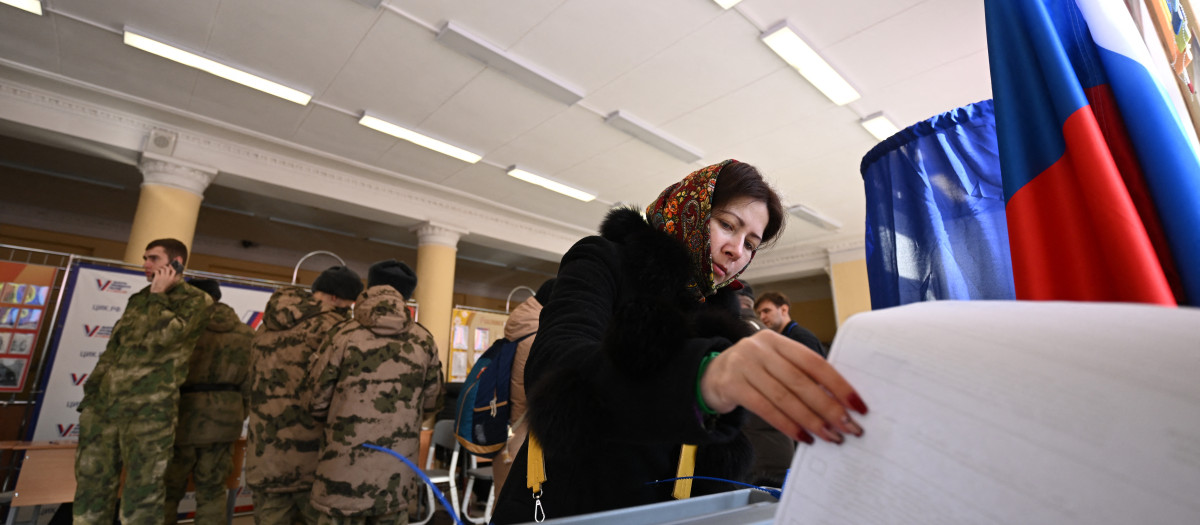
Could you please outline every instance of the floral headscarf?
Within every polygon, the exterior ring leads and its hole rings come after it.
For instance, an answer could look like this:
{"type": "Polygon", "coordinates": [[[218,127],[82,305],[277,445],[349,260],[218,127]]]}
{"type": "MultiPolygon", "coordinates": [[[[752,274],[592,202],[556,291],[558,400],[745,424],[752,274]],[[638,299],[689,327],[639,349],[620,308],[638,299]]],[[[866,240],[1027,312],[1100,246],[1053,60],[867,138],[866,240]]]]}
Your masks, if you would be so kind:
{"type": "Polygon", "coordinates": [[[711,243],[708,223],[711,216],[712,197],[719,173],[725,166],[739,161],[729,159],[693,172],[680,181],[665,189],[654,202],[646,208],[645,215],[648,222],[656,229],[672,236],[684,244],[690,255],[693,276],[688,286],[701,299],[714,294],[718,288],[735,282],[741,271],[721,285],[716,285],[712,268],[711,243]]]}

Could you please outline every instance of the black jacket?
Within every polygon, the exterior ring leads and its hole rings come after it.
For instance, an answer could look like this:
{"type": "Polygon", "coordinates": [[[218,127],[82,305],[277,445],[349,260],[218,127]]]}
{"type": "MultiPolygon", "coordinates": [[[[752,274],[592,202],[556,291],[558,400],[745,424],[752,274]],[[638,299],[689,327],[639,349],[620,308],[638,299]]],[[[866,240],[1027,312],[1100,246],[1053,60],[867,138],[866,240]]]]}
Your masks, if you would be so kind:
{"type": "Polygon", "coordinates": [[[788,323],[781,332],[783,335],[803,344],[818,353],[824,358],[828,358],[828,350],[820,341],[814,333],[799,324],[793,320],[788,323]]]}
{"type": "MultiPolygon", "coordinates": [[[[553,295],[542,311],[539,333],[525,368],[531,428],[544,445],[547,476],[541,501],[548,519],[670,500],[673,483],[646,484],[653,481],[675,477],[681,443],[700,444],[695,474],[741,480],[753,459],[749,444],[739,430],[745,415],[743,408],[721,416],[703,416],[696,403],[697,371],[702,358],[751,333],[751,328],[738,318],[739,302],[728,287],[701,303],[686,289],[690,265],[684,245],[648,225],[635,210],[615,210],[604,221],[600,235],[581,239],[563,258],[553,295]]],[[[494,511],[495,524],[533,521],[534,502],[526,482],[526,448],[522,446],[494,511]]],[[[730,484],[697,481],[691,494],[697,495],[739,488],[730,484]]]]}

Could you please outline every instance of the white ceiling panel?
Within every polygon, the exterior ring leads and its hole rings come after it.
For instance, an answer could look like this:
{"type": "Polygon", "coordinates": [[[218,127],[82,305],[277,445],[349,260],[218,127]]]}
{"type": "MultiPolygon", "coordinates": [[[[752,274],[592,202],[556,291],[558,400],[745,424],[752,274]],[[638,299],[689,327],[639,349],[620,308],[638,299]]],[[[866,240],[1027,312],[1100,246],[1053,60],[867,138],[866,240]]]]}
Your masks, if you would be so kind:
{"type": "Polygon", "coordinates": [[[664,131],[677,136],[685,136],[709,155],[722,155],[718,149],[753,139],[802,120],[815,112],[827,110],[834,107],[832,103],[813,88],[791,68],[783,68],[678,118],[663,126],[664,131]]]}
{"type": "Polygon", "coordinates": [[[308,112],[311,105],[303,106],[241,85],[206,73],[200,73],[197,79],[194,94],[188,106],[189,110],[197,114],[217,119],[235,126],[286,139],[292,136],[300,122],[308,112]]]}
{"type": "Polygon", "coordinates": [[[605,205],[597,201],[586,203],[539,188],[533,188],[542,193],[550,193],[545,198],[539,197],[533,192],[527,192],[530,198],[520,200],[519,207],[526,211],[563,223],[572,224],[591,232],[597,231],[599,224],[610,209],[605,205]]]}
{"type": "Polygon", "coordinates": [[[876,107],[885,108],[885,112],[891,116],[895,124],[902,129],[917,122],[964,105],[991,98],[990,74],[986,50],[932,69],[921,76],[897,83],[884,92],[871,95],[876,107]],[[926,95],[936,91],[936,98],[926,95]]]}
{"type": "Polygon", "coordinates": [[[825,49],[824,56],[834,63],[853,66],[852,73],[858,87],[865,96],[910,78],[923,76],[928,71],[916,69],[952,62],[986,49],[986,33],[977,30],[983,23],[983,2],[967,2],[960,0],[929,0],[825,49]],[[936,15],[947,16],[957,20],[977,20],[975,24],[940,24],[936,15]],[[877,52],[884,46],[890,51],[886,54],[877,52]],[[955,45],[946,45],[946,41],[952,41],[955,45]],[[921,57],[917,61],[907,57],[921,57]]]}
{"type": "Polygon", "coordinates": [[[500,73],[488,69],[473,79],[437,110],[420,124],[420,129],[426,132],[455,138],[459,147],[483,154],[510,141],[520,134],[565,111],[567,106],[531,90],[500,73]]]}
{"type": "Polygon", "coordinates": [[[7,7],[7,11],[0,18],[0,57],[12,61],[47,71],[58,72],[58,47],[55,26],[56,17],[50,16],[39,16],[7,7]]]}
{"type": "Polygon", "coordinates": [[[589,0],[564,3],[509,50],[555,75],[582,88],[587,94],[614,80],[696,30],[712,19],[721,16],[723,11],[711,2],[700,0],[660,0],[652,2],[637,0],[589,0]]]}
{"type": "Polygon", "coordinates": [[[398,15],[385,12],[371,29],[327,90],[319,96],[323,102],[352,111],[368,111],[379,117],[402,126],[413,128],[437,109],[485,68],[481,63],[450,50],[435,41],[432,32],[398,15]]]}
{"type": "Polygon", "coordinates": [[[590,184],[600,190],[600,198],[612,202],[621,201],[634,202],[644,205],[670,184],[676,182],[701,165],[684,163],[637,140],[630,140],[564,172],[563,177],[583,185],[590,184]]]}
{"type": "Polygon", "coordinates": [[[441,184],[450,188],[488,196],[498,202],[509,203],[522,201],[520,192],[529,188],[523,186],[528,184],[507,175],[504,169],[484,163],[477,163],[468,166],[443,180],[441,184]]]}
{"type": "Polygon", "coordinates": [[[397,140],[390,136],[358,124],[358,119],[338,111],[314,104],[291,139],[300,144],[360,162],[373,163],[392,147],[397,140]]]}
{"type": "MultiPolygon", "coordinates": [[[[758,32],[735,13],[726,13],[677,42],[613,82],[589,95],[588,104],[606,111],[618,109],[627,110],[652,125],[658,126],[748,85],[788,66],[757,39],[758,32]]],[[[680,139],[690,142],[686,130],[681,130],[680,139]]]]}
{"type": "Polygon", "coordinates": [[[309,93],[316,93],[328,86],[380,14],[357,3],[343,0],[257,0],[248,2],[222,2],[206,51],[210,59],[235,61],[237,66],[269,79],[309,93]],[[272,20],[271,24],[262,24],[261,20],[272,20]]]}
{"type": "Polygon", "coordinates": [[[780,190],[786,203],[802,202],[840,220],[844,223],[851,221],[861,221],[865,202],[862,180],[858,169],[862,156],[870,149],[855,145],[831,149],[827,155],[807,160],[804,169],[808,171],[822,174],[803,185],[780,190]]]}
{"type": "MultiPolygon", "coordinates": [[[[874,25],[928,0],[859,0],[848,2],[821,0],[751,0],[738,5],[737,9],[746,12],[748,17],[761,24],[760,29],[765,30],[782,20],[788,20],[810,46],[819,51],[853,35],[870,30],[874,25]]],[[[965,3],[977,0],[961,0],[965,3]]]]}
{"type": "Polygon", "coordinates": [[[631,139],[629,135],[604,123],[602,117],[577,105],[568,108],[500,147],[488,152],[488,159],[503,166],[518,164],[538,173],[552,176],[631,139]]]}
{"type": "Polygon", "coordinates": [[[55,24],[58,31],[60,51],[60,72],[70,77],[140,98],[181,108],[187,106],[199,73],[193,69],[123,44],[122,36],[85,24],[58,16],[55,24]]]}
{"type": "Polygon", "coordinates": [[[440,28],[448,21],[452,21],[501,49],[507,49],[555,10],[565,4],[567,0],[514,0],[510,1],[444,0],[433,2],[426,0],[393,0],[388,3],[434,27],[440,28]]]}
{"type": "Polygon", "coordinates": [[[50,11],[60,11],[119,32],[126,27],[139,30],[148,36],[170,39],[168,42],[195,52],[203,50],[213,29],[213,19],[221,0],[152,1],[140,0],[55,0],[48,5],[50,11]]]}
{"type": "Polygon", "coordinates": [[[768,173],[796,169],[803,164],[803,160],[821,155],[833,147],[849,142],[873,140],[871,136],[857,124],[857,118],[849,109],[832,106],[825,109],[814,112],[801,119],[735,146],[735,151],[748,153],[742,160],[758,165],[768,173]]]}

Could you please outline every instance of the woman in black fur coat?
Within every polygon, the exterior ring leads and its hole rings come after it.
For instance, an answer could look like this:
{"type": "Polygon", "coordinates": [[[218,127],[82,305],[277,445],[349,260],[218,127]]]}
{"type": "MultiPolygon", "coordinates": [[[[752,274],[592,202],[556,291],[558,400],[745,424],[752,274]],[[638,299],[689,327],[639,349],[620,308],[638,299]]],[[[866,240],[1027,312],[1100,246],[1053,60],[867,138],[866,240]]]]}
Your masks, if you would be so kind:
{"type": "Polygon", "coordinates": [[[796,440],[812,443],[814,435],[839,444],[845,434],[862,435],[846,407],[865,414],[866,407],[849,384],[817,354],[771,330],[754,333],[738,318],[737,279],[759,248],[779,234],[784,214],[779,199],[753,166],[731,160],[701,169],[665,190],[642,217],[635,209],[614,209],[601,225],[600,235],[579,240],[562,259],[555,290],[542,311],[539,332],[525,367],[531,435],[515,458],[492,518],[498,524],[528,522],[651,503],[739,488],[732,484],[698,480],[658,483],[654,481],[694,475],[740,480],[752,462],[752,451],[740,428],[747,408],[796,440]],[[530,440],[540,443],[545,467],[529,477],[530,440]]]}

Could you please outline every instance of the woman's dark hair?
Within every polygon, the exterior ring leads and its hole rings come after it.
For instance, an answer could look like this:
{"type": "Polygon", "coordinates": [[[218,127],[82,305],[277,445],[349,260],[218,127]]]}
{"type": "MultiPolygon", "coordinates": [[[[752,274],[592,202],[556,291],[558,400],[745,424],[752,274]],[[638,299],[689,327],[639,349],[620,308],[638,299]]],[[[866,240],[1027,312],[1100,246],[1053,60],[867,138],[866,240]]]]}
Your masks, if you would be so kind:
{"type": "Polygon", "coordinates": [[[783,231],[785,213],[778,195],[766,182],[754,166],[736,161],[725,166],[718,175],[711,203],[712,209],[718,209],[737,197],[746,197],[765,203],[768,211],[768,220],[764,229],[762,242],[760,248],[769,244],[783,231]]]}

